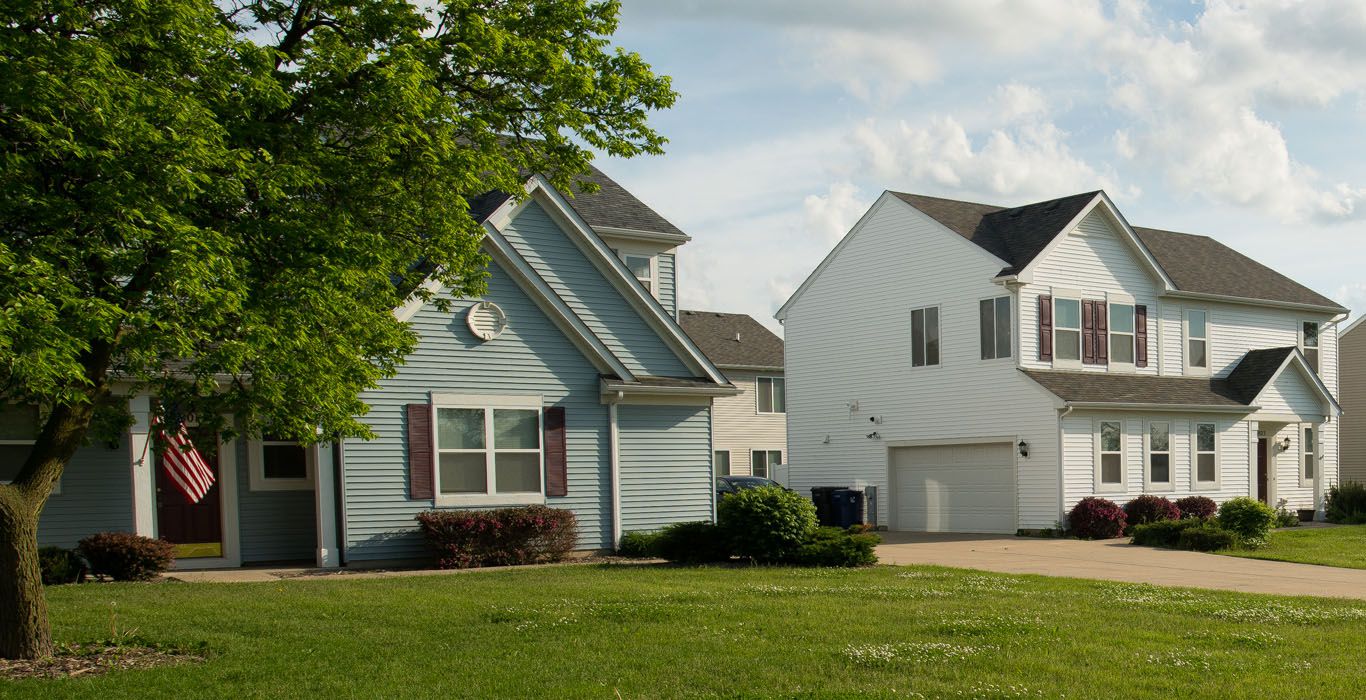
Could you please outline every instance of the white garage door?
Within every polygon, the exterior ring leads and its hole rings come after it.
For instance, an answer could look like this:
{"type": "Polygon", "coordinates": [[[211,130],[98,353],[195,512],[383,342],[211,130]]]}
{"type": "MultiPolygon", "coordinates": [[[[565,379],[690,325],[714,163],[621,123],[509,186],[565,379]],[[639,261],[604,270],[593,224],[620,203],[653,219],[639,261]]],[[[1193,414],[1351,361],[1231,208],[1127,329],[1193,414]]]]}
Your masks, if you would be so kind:
{"type": "Polygon", "coordinates": [[[894,529],[914,531],[979,533],[1013,533],[1017,531],[1015,486],[1014,447],[1009,442],[921,447],[892,448],[890,456],[890,480],[894,529]]]}

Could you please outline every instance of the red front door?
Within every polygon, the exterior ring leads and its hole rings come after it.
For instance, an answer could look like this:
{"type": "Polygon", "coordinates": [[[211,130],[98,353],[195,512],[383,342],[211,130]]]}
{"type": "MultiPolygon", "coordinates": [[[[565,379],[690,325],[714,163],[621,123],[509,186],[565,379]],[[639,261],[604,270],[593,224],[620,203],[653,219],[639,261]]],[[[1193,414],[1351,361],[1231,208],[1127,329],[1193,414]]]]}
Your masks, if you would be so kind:
{"type": "Polygon", "coordinates": [[[192,504],[176,486],[164,469],[162,457],[158,453],[155,464],[158,531],[160,537],[178,545],[178,557],[185,558],[222,556],[222,528],[219,468],[217,456],[217,439],[213,434],[191,428],[189,432],[193,443],[215,475],[214,485],[200,502],[192,504]]]}
{"type": "Polygon", "coordinates": [[[1263,437],[1258,439],[1257,444],[1257,491],[1258,499],[1265,503],[1268,501],[1268,439],[1263,437]]]}

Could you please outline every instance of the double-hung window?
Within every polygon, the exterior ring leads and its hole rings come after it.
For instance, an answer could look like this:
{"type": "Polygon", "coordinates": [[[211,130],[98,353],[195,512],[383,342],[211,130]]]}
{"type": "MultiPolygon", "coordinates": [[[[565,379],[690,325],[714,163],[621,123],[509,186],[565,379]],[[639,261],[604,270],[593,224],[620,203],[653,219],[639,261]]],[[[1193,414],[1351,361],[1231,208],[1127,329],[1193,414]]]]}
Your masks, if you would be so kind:
{"type": "Polygon", "coordinates": [[[1096,488],[1097,492],[1114,491],[1123,491],[1125,487],[1125,475],[1123,455],[1123,427],[1121,421],[1099,421],[1097,431],[1097,453],[1096,488]]]}
{"type": "Polygon", "coordinates": [[[911,310],[912,348],[912,367],[932,366],[940,364],[940,337],[939,308],[934,306],[911,310]]]}
{"type": "Polygon", "coordinates": [[[1171,448],[1170,424],[1165,422],[1151,422],[1148,426],[1147,463],[1146,477],[1148,488],[1170,489],[1172,485],[1171,448]]]}
{"type": "Polygon", "coordinates": [[[1134,304],[1113,302],[1108,303],[1109,360],[1110,364],[1127,365],[1133,365],[1135,361],[1135,308],[1134,304]]]}
{"type": "Polygon", "coordinates": [[[1202,309],[1186,309],[1184,316],[1185,342],[1185,367],[1188,373],[1205,374],[1209,373],[1209,316],[1207,311],[1202,309]]]}
{"type": "Polygon", "coordinates": [[[434,396],[436,427],[435,433],[437,458],[436,483],[438,503],[496,503],[503,504],[538,503],[543,501],[542,411],[540,396],[466,396],[446,397],[434,396]]]}
{"type": "Polygon", "coordinates": [[[730,450],[717,450],[713,452],[713,460],[714,474],[716,477],[729,476],[731,473],[730,450]]]}
{"type": "Polygon", "coordinates": [[[1219,487],[1220,481],[1217,447],[1217,423],[1196,422],[1194,434],[1193,465],[1192,483],[1196,489],[1214,489],[1219,487]]]}
{"type": "Polygon", "coordinates": [[[1301,483],[1305,486],[1312,486],[1313,481],[1316,477],[1317,458],[1316,435],[1315,427],[1306,424],[1302,430],[1302,452],[1301,483]]]}
{"type": "Polygon", "coordinates": [[[780,414],[785,413],[785,379],[780,377],[757,377],[756,382],[756,401],[758,413],[773,413],[780,414]]]}
{"type": "Polygon", "coordinates": [[[634,277],[640,282],[647,292],[654,294],[657,286],[655,279],[655,258],[651,255],[624,253],[621,258],[634,277]]]}
{"type": "Polygon", "coordinates": [[[782,452],[778,450],[754,450],[751,454],[751,474],[755,476],[771,478],[773,467],[782,463],[782,452]]]}
{"type": "Polygon", "coordinates": [[[1319,372],[1319,339],[1320,323],[1312,321],[1305,321],[1301,323],[1300,338],[1300,348],[1310,366],[1315,372],[1319,372]]]}
{"type": "Polygon", "coordinates": [[[981,359],[985,360],[1011,357],[1012,351],[1011,299],[1008,295],[991,299],[984,299],[979,302],[979,331],[981,359]]]}
{"type": "Polygon", "coordinates": [[[309,490],[313,488],[314,469],[308,449],[296,442],[268,435],[252,444],[249,456],[249,483],[251,491],[298,490],[309,490]]]}
{"type": "Polygon", "coordinates": [[[1054,298],[1054,360],[1075,363],[1081,362],[1082,341],[1082,317],[1080,300],[1067,298],[1054,298]]]}

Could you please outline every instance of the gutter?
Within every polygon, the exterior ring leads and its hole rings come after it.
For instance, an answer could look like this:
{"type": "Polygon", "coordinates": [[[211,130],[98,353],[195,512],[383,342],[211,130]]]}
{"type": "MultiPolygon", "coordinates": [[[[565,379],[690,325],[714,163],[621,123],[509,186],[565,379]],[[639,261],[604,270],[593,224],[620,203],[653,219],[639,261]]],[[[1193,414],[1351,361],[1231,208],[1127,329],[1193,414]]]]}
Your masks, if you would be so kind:
{"type": "Polygon", "coordinates": [[[1220,301],[1257,306],[1318,312],[1339,315],[1350,312],[1342,307],[1328,306],[1252,298],[1235,296],[1175,290],[1163,293],[1161,297],[1210,301],[1220,301]]]}
{"type": "Polygon", "coordinates": [[[1159,404],[1137,403],[1095,402],[1065,402],[1064,405],[1070,413],[1072,409],[1095,410],[1115,410],[1174,412],[1209,412],[1247,414],[1260,410],[1260,406],[1218,406],[1194,404],[1159,404]]]}
{"type": "Polygon", "coordinates": [[[601,395],[605,397],[616,396],[619,401],[624,394],[640,395],[688,396],[711,397],[737,396],[743,392],[732,384],[720,384],[711,386],[681,387],[643,385],[610,383],[606,380],[601,380],[601,395]]]}

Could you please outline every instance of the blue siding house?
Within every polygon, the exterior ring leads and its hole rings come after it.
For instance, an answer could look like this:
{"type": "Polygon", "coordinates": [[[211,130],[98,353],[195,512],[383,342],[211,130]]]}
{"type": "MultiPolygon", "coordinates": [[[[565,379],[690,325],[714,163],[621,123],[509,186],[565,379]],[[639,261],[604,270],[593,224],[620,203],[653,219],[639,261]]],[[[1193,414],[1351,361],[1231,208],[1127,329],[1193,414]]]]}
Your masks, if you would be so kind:
{"type": "MultiPolygon", "coordinates": [[[[195,439],[219,471],[218,482],[202,506],[188,507],[161,480],[158,459],[147,451],[151,397],[130,398],[136,423],[120,444],[83,448],[44,511],[40,543],[70,546],[92,531],[122,530],[169,538],[180,546],[180,568],[309,561],[321,566],[370,565],[416,559],[426,554],[414,517],[424,510],[539,504],[572,509],[579,519],[582,549],[611,549],[624,532],[713,517],[711,401],[739,392],[677,325],[676,250],[690,238],[596,169],[589,176],[601,191],[567,197],[539,176],[528,180],[524,198],[490,195],[476,207],[486,232],[484,248],[490,257],[488,291],[479,299],[452,298],[448,311],[414,300],[394,313],[419,333],[419,346],[397,373],[363,397],[372,410],[364,417],[377,438],[306,448],[285,441],[195,439]]],[[[23,447],[24,419],[0,416],[0,449],[23,447]]]]}

